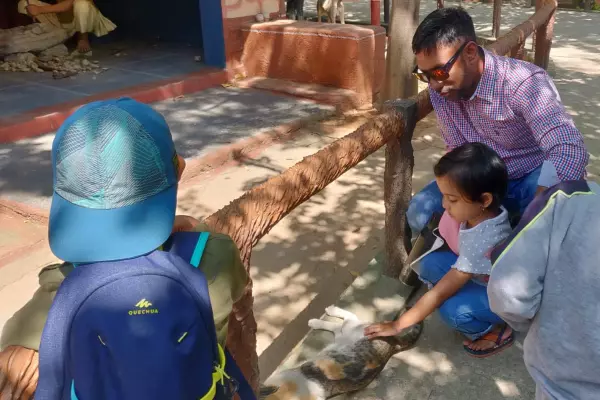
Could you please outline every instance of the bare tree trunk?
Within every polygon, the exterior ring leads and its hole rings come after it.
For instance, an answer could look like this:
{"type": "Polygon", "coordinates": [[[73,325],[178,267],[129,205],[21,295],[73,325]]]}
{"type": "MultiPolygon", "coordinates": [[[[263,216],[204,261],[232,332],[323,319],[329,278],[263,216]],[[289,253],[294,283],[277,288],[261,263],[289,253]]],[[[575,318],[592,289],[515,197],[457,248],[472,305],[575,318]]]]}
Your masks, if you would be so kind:
{"type": "Polygon", "coordinates": [[[390,14],[390,0],[383,0],[384,8],[384,22],[387,26],[386,27],[388,30],[389,32],[390,14]]]}
{"type": "MultiPolygon", "coordinates": [[[[252,280],[249,278],[243,297],[235,303],[229,319],[227,340],[226,345],[237,364],[256,394],[258,393],[259,381],[258,356],[256,350],[256,338],[257,326],[253,310],[252,280]]],[[[249,261],[245,268],[249,270],[249,261]]]]}
{"type": "Polygon", "coordinates": [[[501,11],[502,5],[503,0],[494,0],[493,7],[493,15],[492,34],[495,39],[499,38],[500,36],[501,15],[501,11]]]}
{"type": "Polygon", "coordinates": [[[388,46],[386,68],[386,77],[384,91],[384,100],[390,100],[400,98],[408,98],[416,94],[418,90],[416,78],[411,74],[414,66],[414,56],[411,45],[414,33],[418,24],[420,0],[392,0],[391,22],[389,30],[388,46]]]}
{"type": "MultiPolygon", "coordinates": [[[[548,21],[547,21],[539,27],[535,33],[534,43],[535,55],[535,64],[547,70],[549,63],[549,57],[552,44],[553,31],[555,20],[555,9],[550,15],[548,21]]],[[[536,12],[545,7],[551,6],[552,5],[550,1],[542,0],[537,0],[536,5],[536,12]]]]}
{"type": "Polygon", "coordinates": [[[411,197],[412,185],[412,176],[414,164],[414,155],[412,145],[412,137],[416,121],[417,104],[414,99],[390,101],[388,104],[403,114],[404,132],[387,142],[384,178],[385,228],[386,267],[384,271],[385,275],[398,279],[411,286],[416,285],[415,276],[407,262],[408,256],[407,248],[410,244],[410,234],[407,224],[406,214],[411,197]]]}
{"type": "MultiPolygon", "coordinates": [[[[409,234],[406,229],[406,211],[411,198],[412,176],[414,159],[411,142],[414,123],[415,103],[410,105],[406,104],[402,105],[404,116],[403,123],[409,123],[404,128],[402,136],[396,135],[387,143],[384,182],[384,199],[386,210],[385,232],[386,240],[386,267],[385,274],[397,278],[401,278],[406,283],[411,283],[414,276],[406,262],[407,258],[406,242],[409,234]]],[[[405,99],[417,94],[418,88],[418,83],[412,72],[415,63],[411,43],[419,18],[419,0],[393,0],[386,69],[386,79],[384,91],[384,99],[389,101],[399,99],[405,99]]],[[[443,0],[438,0],[438,7],[443,7],[443,0]]]]}

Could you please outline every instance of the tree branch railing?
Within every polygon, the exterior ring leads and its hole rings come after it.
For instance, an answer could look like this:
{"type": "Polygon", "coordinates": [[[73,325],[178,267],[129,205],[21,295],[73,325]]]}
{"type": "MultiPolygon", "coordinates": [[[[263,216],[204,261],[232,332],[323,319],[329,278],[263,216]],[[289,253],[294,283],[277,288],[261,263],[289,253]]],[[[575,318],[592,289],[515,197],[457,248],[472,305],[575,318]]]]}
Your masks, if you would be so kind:
{"type": "MultiPolygon", "coordinates": [[[[249,271],[252,248],[281,220],[298,206],[320,191],[374,152],[387,144],[384,183],[386,239],[386,252],[388,259],[386,274],[400,279],[407,284],[411,282],[411,269],[405,263],[407,256],[404,241],[405,214],[410,200],[414,156],[411,142],[415,125],[433,110],[427,89],[407,100],[398,100],[386,103],[381,112],[356,130],[301,161],[281,174],[254,188],[207,218],[206,222],[211,229],[231,236],[239,248],[245,267],[249,271]]],[[[256,350],[256,324],[253,312],[252,281],[250,277],[244,296],[235,304],[230,319],[227,343],[238,364],[253,387],[257,390],[259,381],[258,360],[256,350]]],[[[537,65],[547,69],[552,37],[556,0],[538,0],[536,13],[487,48],[498,54],[522,55],[524,42],[530,34],[536,33],[535,58],[537,65]]],[[[13,381],[10,374],[4,378],[0,372],[0,393],[9,390],[6,385],[17,385],[20,378],[13,381]]],[[[32,369],[37,369],[37,361],[20,372],[20,376],[32,369]]],[[[7,399],[16,398],[9,394],[7,399]]]]}

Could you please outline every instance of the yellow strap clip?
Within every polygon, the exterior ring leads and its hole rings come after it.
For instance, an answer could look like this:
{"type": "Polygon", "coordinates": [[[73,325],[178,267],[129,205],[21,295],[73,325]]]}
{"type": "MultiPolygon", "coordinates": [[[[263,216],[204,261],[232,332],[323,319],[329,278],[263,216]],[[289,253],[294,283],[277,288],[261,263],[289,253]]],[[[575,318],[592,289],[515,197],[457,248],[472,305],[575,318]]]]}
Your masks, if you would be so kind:
{"type": "Polygon", "coordinates": [[[219,343],[218,345],[219,361],[219,365],[214,365],[214,371],[212,374],[212,379],[213,381],[211,387],[207,393],[202,397],[198,400],[213,400],[216,394],[216,386],[219,381],[221,385],[224,385],[224,378],[230,379],[230,376],[225,372],[226,362],[225,353],[223,349],[219,343]]]}

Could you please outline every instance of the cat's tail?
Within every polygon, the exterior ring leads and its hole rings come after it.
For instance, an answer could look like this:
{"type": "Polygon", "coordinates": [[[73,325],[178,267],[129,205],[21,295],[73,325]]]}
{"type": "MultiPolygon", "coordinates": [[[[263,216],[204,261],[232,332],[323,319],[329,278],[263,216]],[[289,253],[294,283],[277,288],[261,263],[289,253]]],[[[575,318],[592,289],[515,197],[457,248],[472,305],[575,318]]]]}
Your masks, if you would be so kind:
{"type": "MultiPolygon", "coordinates": [[[[420,322],[402,330],[398,335],[394,336],[394,339],[397,341],[396,346],[398,347],[398,351],[406,350],[410,348],[415,345],[421,334],[423,329],[423,322],[420,322]]],[[[409,310],[411,307],[407,307],[401,314],[409,310]]]]}
{"type": "Polygon", "coordinates": [[[259,400],[266,400],[273,394],[278,391],[279,387],[273,385],[269,385],[267,386],[261,385],[259,389],[259,400]]]}

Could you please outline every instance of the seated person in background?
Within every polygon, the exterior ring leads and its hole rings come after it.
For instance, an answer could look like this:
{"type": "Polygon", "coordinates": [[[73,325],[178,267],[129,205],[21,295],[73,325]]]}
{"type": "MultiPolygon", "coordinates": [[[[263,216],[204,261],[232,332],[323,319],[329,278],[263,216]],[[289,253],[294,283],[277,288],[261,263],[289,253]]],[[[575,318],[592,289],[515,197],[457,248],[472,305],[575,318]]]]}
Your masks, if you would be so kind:
{"type": "Polygon", "coordinates": [[[561,183],[536,197],[524,214],[518,227],[505,241],[492,252],[493,265],[487,289],[491,310],[502,318],[515,330],[527,333],[523,345],[524,361],[536,385],[536,400],[594,400],[600,397],[600,185],[581,180],[561,183]]]}
{"type": "Polygon", "coordinates": [[[100,37],[106,35],[115,29],[116,25],[102,15],[98,8],[94,5],[93,0],[60,0],[55,4],[48,4],[38,0],[20,0],[18,4],[18,11],[23,14],[28,14],[41,23],[45,23],[66,29],[71,35],[77,33],[78,37],[77,48],[78,52],[84,54],[91,51],[89,40],[89,33],[93,33],[95,36],[100,37]]]}
{"type": "MultiPolygon", "coordinates": [[[[174,198],[165,199],[164,206],[137,215],[135,219],[125,218],[109,238],[99,232],[97,240],[78,241],[72,240],[74,233],[68,230],[66,226],[79,227],[89,235],[97,235],[92,229],[99,227],[98,222],[88,221],[76,217],[77,225],[73,226],[72,216],[63,209],[61,213],[51,214],[49,236],[51,248],[62,259],[77,260],[93,252],[98,260],[116,258],[114,252],[106,249],[118,247],[120,251],[118,258],[129,258],[152,251],[168,238],[171,232],[186,231],[206,232],[208,228],[190,216],[175,216],[174,198]],[[147,243],[146,248],[135,248],[141,246],[140,242],[147,243]],[[147,238],[154,238],[156,243],[150,243],[147,238]],[[124,241],[130,244],[124,248],[124,241]],[[171,226],[165,225],[169,219],[171,226]]],[[[40,286],[30,301],[23,307],[5,324],[0,341],[0,399],[29,399],[37,386],[37,352],[40,347],[40,340],[52,303],[61,284],[69,274],[76,270],[71,262],[45,267],[39,274],[40,286]]],[[[248,277],[234,242],[226,235],[210,233],[199,267],[206,277],[218,342],[223,346],[226,340],[229,316],[235,303],[243,294],[248,277]]],[[[85,136],[104,135],[114,138],[111,143],[106,139],[108,149],[118,139],[122,149],[131,149],[132,134],[142,134],[135,132],[125,132],[136,126],[143,132],[154,130],[153,136],[162,137],[163,145],[173,148],[172,140],[166,123],[163,118],[149,107],[129,99],[120,99],[90,104],[79,109],[63,126],[77,122],[78,118],[86,118],[86,113],[105,106],[114,110],[93,124],[81,123],[86,127],[103,129],[91,133],[81,128],[71,133],[70,142],[81,143],[85,136]],[[115,130],[123,136],[115,138],[115,130]],[[119,116],[129,116],[124,121],[119,116]],[[72,137],[78,133],[82,138],[72,137]]],[[[93,185],[97,182],[72,173],[74,167],[90,173],[89,168],[85,168],[85,158],[80,150],[79,154],[71,155],[67,165],[55,173],[55,192],[57,176],[62,180],[73,180],[93,185]]],[[[164,165],[165,172],[175,187],[185,168],[185,160],[176,154],[169,156],[169,162],[164,165]]],[[[57,154],[54,144],[52,159],[60,158],[64,163],[65,156],[57,154]]],[[[90,199],[79,203],[81,210],[94,201],[90,199]]],[[[116,170],[120,163],[114,159],[102,165],[114,165],[116,170]]],[[[89,192],[93,194],[106,193],[93,186],[89,192]]],[[[142,190],[139,185],[129,182],[134,188],[127,191],[142,190]]],[[[140,168],[143,164],[152,167],[155,163],[143,163],[130,168],[140,168]]],[[[122,178],[134,172],[120,171],[122,178]]],[[[112,190],[113,197],[121,191],[112,190]]],[[[162,151],[171,154],[167,148],[162,151]]],[[[147,183],[153,185],[154,179],[147,183]]],[[[121,170],[126,166],[120,165],[121,170]]]]}

